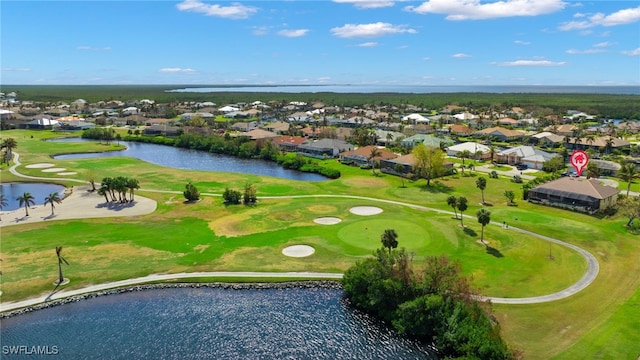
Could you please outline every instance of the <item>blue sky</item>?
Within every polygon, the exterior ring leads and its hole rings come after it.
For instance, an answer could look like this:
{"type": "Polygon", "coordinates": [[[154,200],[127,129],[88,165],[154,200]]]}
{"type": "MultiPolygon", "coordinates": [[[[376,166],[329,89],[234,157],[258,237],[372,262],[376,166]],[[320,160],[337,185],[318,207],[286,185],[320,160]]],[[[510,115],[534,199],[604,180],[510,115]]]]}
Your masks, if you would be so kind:
{"type": "Polygon", "coordinates": [[[461,0],[397,1],[388,0],[248,1],[25,1],[2,0],[0,4],[1,35],[0,84],[375,84],[410,85],[640,85],[640,1],[611,1],[511,0],[495,1],[461,0]]]}

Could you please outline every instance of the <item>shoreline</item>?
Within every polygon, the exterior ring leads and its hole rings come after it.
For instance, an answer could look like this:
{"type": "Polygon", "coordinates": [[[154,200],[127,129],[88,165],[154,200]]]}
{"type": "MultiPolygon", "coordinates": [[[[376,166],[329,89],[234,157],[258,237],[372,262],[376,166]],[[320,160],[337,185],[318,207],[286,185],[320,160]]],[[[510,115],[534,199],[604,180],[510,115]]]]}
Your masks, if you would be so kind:
{"type": "Polygon", "coordinates": [[[232,282],[228,283],[224,282],[198,282],[164,283],[137,285],[98,291],[47,301],[37,304],[18,309],[0,313],[0,319],[5,319],[53,307],[104,296],[123,294],[132,292],[163,289],[178,288],[206,288],[228,290],[275,290],[298,289],[326,289],[343,290],[342,284],[338,281],[326,280],[307,280],[303,281],[296,281],[276,282],[272,283],[262,282],[242,283],[232,282]]]}

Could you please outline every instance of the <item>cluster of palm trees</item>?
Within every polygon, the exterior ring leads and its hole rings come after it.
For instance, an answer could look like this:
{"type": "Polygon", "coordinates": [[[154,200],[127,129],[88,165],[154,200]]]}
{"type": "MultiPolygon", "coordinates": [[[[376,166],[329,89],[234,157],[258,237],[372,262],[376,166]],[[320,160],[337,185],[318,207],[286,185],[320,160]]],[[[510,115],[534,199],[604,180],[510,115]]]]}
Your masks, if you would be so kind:
{"type": "Polygon", "coordinates": [[[132,202],[134,201],[134,190],[140,188],[139,182],[137,179],[119,176],[114,178],[106,177],[102,179],[100,188],[98,190],[98,194],[105,197],[106,202],[117,202],[121,203],[132,202]],[[128,193],[129,198],[126,197],[128,193]]]}
{"type": "MultiPolygon", "coordinates": [[[[30,216],[28,211],[29,207],[35,205],[35,198],[30,192],[25,192],[16,199],[19,203],[20,207],[24,206],[25,210],[25,216],[30,216]]],[[[54,192],[49,194],[44,200],[44,205],[51,205],[51,215],[54,215],[55,204],[59,204],[63,201],[58,192],[54,192]]],[[[8,205],[8,199],[4,195],[0,194],[0,210],[8,205]]]]}

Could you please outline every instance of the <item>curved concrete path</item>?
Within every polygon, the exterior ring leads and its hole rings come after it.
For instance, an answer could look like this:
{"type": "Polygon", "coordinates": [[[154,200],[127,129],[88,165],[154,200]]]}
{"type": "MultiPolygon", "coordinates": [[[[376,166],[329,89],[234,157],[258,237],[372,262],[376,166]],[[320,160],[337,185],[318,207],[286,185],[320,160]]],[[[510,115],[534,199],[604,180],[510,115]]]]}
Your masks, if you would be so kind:
{"type": "MultiPolygon", "coordinates": [[[[579,253],[587,261],[587,270],[581,279],[567,288],[558,292],[541,296],[521,298],[478,297],[479,300],[500,304],[531,304],[555,301],[569,297],[588,287],[597,277],[599,270],[599,264],[596,258],[589,252],[575,245],[556,239],[515,227],[509,226],[509,231],[515,231],[566,247],[579,253]]],[[[292,277],[314,277],[307,274],[315,274],[315,277],[337,279],[341,278],[343,274],[331,273],[215,273],[189,273],[156,275],[93,286],[66,292],[62,291],[58,293],[62,297],[69,296],[118,287],[153,281],[181,279],[192,277],[222,276],[253,277],[257,274],[264,274],[264,277],[292,277]],[[202,275],[204,274],[231,274],[229,275],[202,275]],[[121,286],[121,282],[129,282],[121,286]]],[[[353,199],[398,205],[425,211],[432,211],[442,214],[455,214],[452,212],[398,201],[351,195],[320,195],[266,196],[260,198],[266,199],[325,198],[342,198],[353,199]]],[[[14,152],[16,164],[9,169],[14,175],[24,177],[36,179],[51,180],[51,178],[42,178],[26,176],[21,174],[14,169],[21,164],[17,161],[19,155],[14,152]]],[[[26,302],[34,302],[32,305],[44,301],[39,298],[15,303],[0,304],[0,312],[8,311],[13,309],[5,309],[5,305],[12,304],[18,304],[26,302]]],[[[182,194],[180,191],[172,191],[145,189],[139,191],[182,194]]],[[[205,196],[222,196],[219,194],[214,194],[200,193],[205,196]]],[[[12,305],[14,309],[31,305],[12,305]]],[[[490,222],[496,226],[503,226],[497,222],[490,222]]],[[[471,219],[474,217],[467,215],[462,215],[471,219]]],[[[86,183],[85,181],[72,179],[76,181],[86,183]]],[[[58,298],[55,294],[52,298],[58,298]]]]}

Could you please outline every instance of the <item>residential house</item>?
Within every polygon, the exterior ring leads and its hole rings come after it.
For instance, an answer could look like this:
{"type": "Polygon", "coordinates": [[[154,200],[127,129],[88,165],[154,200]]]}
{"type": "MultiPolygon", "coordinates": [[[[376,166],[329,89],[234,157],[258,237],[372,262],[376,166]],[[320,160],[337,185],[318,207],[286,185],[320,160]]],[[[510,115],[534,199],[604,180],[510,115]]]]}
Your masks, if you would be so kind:
{"type": "Polygon", "coordinates": [[[448,129],[449,134],[460,136],[468,136],[472,135],[475,131],[468,126],[463,124],[452,124],[448,129]]]}
{"type": "Polygon", "coordinates": [[[565,142],[565,136],[559,135],[547,131],[532,135],[531,140],[541,146],[556,147],[560,145],[565,142]]]}
{"type": "Polygon", "coordinates": [[[169,136],[169,137],[173,136],[177,136],[184,131],[181,127],[173,126],[157,125],[147,127],[143,130],[143,134],[149,136],[169,136]]]}
{"type": "Polygon", "coordinates": [[[401,146],[408,148],[413,148],[416,144],[422,143],[426,146],[439,147],[448,146],[453,144],[453,141],[450,139],[438,137],[430,135],[422,134],[416,134],[401,140],[401,146]]]}
{"type": "Polygon", "coordinates": [[[253,121],[251,122],[237,122],[231,125],[231,129],[236,131],[247,132],[258,128],[258,126],[257,122],[253,121]]]}
{"type": "Polygon", "coordinates": [[[346,151],[353,150],[354,146],[342,140],[325,138],[318,140],[304,143],[298,146],[298,153],[306,156],[318,158],[335,158],[340,153],[346,151]]]}
{"type": "Polygon", "coordinates": [[[260,129],[253,129],[242,135],[244,136],[248,136],[251,140],[256,142],[262,145],[265,141],[279,137],[281,135],[266,130],[260,129]]]}
{"type": "Polygon", "coordinates": [[[294,136],[290,136],[282,136],[270,139],[281,151],[290,152],[297,152],[299,146],[309,140],[304,137],[294,136]]]}
{"type": "Polygon", "coordinates": [[[447,155],[452,156],[459,157],[460,153],[464,151],[468,151],[472,158],[478,160],[485,160],[490,159],[491,155],[491,151],[489,147],[485,145],[475,142],[466,142],[458,144],[447,147],[447,155]]]}
{"type": "Polygon", "coordinates": [[[555,153],[549,153],[535,148],[531,146],[519,146],[500,151],[495,155],[497,163],[504,163],[512,165],[521,164],[527,165],[528,168],[542,170],[543,163],[559,155],[555,153]]]}
{"type": "Polygon", "coordinates": [[[359,166],[373,165],[370,161],[377,162],[382,160],[386,160],[398,157],[395,153],[383,148],[379,148],[376,146],[370,145],[364,147],[353,150],[343,152],[339,153],[339,160],[341,163],[359,166]],[[371,153],[376,149],[379,155],[370,160],[371,153]]]}
{"type": "Polygon", "coordinates": [[[619,190],[611,186],[601,185],[599,181],[595,179],[590,179],[567,177],[563,177],[538,186],[528,191],[527,196],[529,202],[589,213],[594,213],[614,206],[616,201],[619,190]]]}
{"type": "Polygon", "coordinates": [[[276,121],[265,125],[263,127],[265,130],[273,132],[279,134],[285,134],[289,131],[291,124],[287,122],[280,121],[276,121]]]}
{"type": "Polygon", "coordinates": [[[491,138],[495,139],[499,141],[510,141],[520,139],[525,135],[525,131],[516,130],[512,130],[501,127],[492,127],[490,128],[484,129],[476,132],[475,135],[478,136],[491,138]]]}
{"type": "MultiPolygon", "coordinates": [[[[381,172],[386,173],[392,174],[404,177],[410,178],[416,173],[415,168],[416,160],[414,154],[407,154],[396,158],[380,160],[380,168],[381,172]],[[399,163],[401,169],[399,173],[396,168],[399,163]]],[[[444,170],[443,175],[449,174],[453,171],[454,165],[452,162],[446,160],[443,162],[444,170]]]]}

